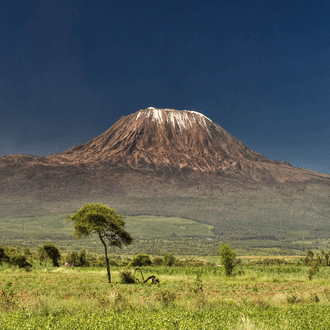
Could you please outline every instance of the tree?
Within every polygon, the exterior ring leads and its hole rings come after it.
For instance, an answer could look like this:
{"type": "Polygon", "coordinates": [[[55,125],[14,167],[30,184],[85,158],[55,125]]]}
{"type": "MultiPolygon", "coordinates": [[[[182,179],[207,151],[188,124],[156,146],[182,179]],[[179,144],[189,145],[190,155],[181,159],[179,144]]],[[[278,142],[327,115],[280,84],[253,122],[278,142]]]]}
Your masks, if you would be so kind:
{"type": "Polygon", "coordinates": [[[42,248],[45,252],[47,256],[51,259],[54,267],[59,267],[59,261],[61,257],[60,251],[59,250],[55,245],[51,244],[45,244],[42,248]]]}
{"type": "Polygon", "coordinates": [[[236,252],[231,249],[229,245],[225,244],[220,247],[220,251],[221,263],[224,267],[225,269],[226,276],[230,276],[231,275],[234,268],[234,260],[236,256],[236,252]]]}
{"type": "Polygon", "coordinates": [[[86,204],[74,214],[68,217],[69,220],[73,221],[74,229],[74,235],[78,238],[87,237],[96,234],[99,238],[104,247],[105,252],[108,281],[111,284],[111,278],[109,261],[106,240],[109,246],[122,248],[122,246],[132,244],[133,239],[129,233],[125,229],[125,222],[122,216],[117,214],[115,210],[102,204],[86,204]]]}

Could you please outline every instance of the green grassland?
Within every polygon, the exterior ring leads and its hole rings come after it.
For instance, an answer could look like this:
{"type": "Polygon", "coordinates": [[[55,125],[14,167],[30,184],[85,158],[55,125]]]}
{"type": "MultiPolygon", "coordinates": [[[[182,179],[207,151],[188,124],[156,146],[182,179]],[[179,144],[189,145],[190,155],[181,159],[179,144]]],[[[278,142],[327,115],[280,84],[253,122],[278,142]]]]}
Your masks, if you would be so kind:
{"type": "MultiPolygon", "coordinates": [[[[301,255],[307,250],[330,250],[330,238],[320,236],[320,231],[312,231],[303,230],[287,232],[281,236],[271,234],[243,234],[238,232],[215,235],[213,231],[213,226],[184,218],[142,215],[126,217],[126,227],[135,239],[134,243],[130,246],[121,250],[112,251],[113,253],[134,255],[141,252],[153,255],[161,255],[165,252],[171,252],[177,255],[195,255],[200,256],[217,255],[220,242],[228,243],[237,250],[240,255],[283,255],[287,254],[294,255],[301,255]]],[[[102,247],[97,236],[77,241],[72,235],[73,231],[72,223],[66,219],[67,214],[63,213],[58,214],[54,214],[37,216],[4,218],[0,220],[0,245],[19,246],[36,248],[46,243],[53,243],[65,251],[85,249],[96,252],[102,252],[102,247]]]]}
{"type": "Polygon", "coordinates": [[[126,227],[129,232],[136,238],[152,238],[163,237],[178,236],[182,237],[187,236],[206,236],[211,237],[215,235],[211,232],[212,226],[201,224],[191,220],[174,217],[164,217],[142,216],[137,216],[133,217],[126,217],[126,227]]]}
{"type": "MultiPolygon", "coordinates": [[[[135,254],[142,251],[153,255],[157,254],[161,254],[165,251],[177,250],[181,246],[180,251],[184,254],[197,254],[202,251],[199,249],[200,241],[205,242],[208,252],[210,244],[215,246],[213,248],[218,249],[218,241],[214,240],[207,240],[215,235],[211,232],[212,226],[181,218],[173,217],[134,216],[132,217],[126,217],[126,228],[132,235],[135,239],[133,245],[123,250],[115,252],[130,254],[135,254]],[[185,238],[183,242],[181,238],[185,238]]],[[[83,240],[77,240],[72,237],[73,229],[72,223],[66,219],[67,214],[55,214],[53,215],[18,218],[10,218],[0,219],[1,232],[0,237],[0,244],[2,245],[38,247],[46,242],[52,242],[64,250],[78,250],[84,248],[92,251],[99,252],[102,248],[97,237],[93,237],[83,240]]]]}
{"type": "Polygon", "coordinates": [[[270,329],[328,329],[330,322],[330,294],[329,287],[330,267],[322,267],[312,280],[307,279],[308,267],[295,265],[267,266],[236,266],[233,277],[225,277],[222,267],[168,267],[164,266],[143,268],[144,277],[154,274],[160,280],[160,284],[119,284],[119,274],[122,269],[118,267],[112,267],[112,275],[113,283],[109,285],[106,280],[106,271],[101,268],[85,268],[45,267],[35,263],[31,271],[10,268],[4,265],[0,267],[0,329],[160,329],[231,329],[260,329],[265,330],[270,329]]]}
{"type": "MultiPolygon", "coordinates": [[[[211,232],[212,226],[201,224],[191,220],[174,217],[135,216],[125,218],[126,224],[126,229],[136,238],[151,238],[177,236],[207,236],[211,237],[215,235],[211,232]]],[[[72,223],[66,219],[67,214],[56,214],[52,215],[18,218],[10,218],[0,219],[1,232],[4,236],[8,236],[16,237],[22,235],[25,237],[31,235],[35,237],[54,236],[72,235],[73,231],[72,223]]]]}

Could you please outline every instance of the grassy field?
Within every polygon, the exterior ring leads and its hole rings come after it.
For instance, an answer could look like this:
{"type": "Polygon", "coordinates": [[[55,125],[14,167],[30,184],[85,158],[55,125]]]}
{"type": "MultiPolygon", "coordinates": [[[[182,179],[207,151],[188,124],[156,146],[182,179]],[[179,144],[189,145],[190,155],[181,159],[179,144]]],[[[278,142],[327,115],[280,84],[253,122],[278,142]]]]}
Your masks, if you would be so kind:
{"type": "MultiPolygon", "coordinates": [[[[294,233],[286,232],[287,239],[281,239],[274,235],[259,236],[234,234],[214,235],[212,226],[183,218],[173,217],[139,216],[128,216],[126,220],[126,227],[135,239],[134,243],[126,249],[113,252],[123,254],[136,254],[141,252],[153,255],[158,255],[164,252],[172,252],[178,255],[217,255],[220,242],[229,243],[241,255],[245,254],[258,256],[263,255],[303,255],[308,250],[330,250],[330,239],[312,237],[308,231],[298,231],[294,233]]],[[[64,251],[85,249],[96,252],[101,252],[102,247],[97,237],[93,237],[79,241],[74,239],[72,224],[65,219],[68,214],[61,213],[41,216],[25,217],[0,218],[1,231],[0,236],[0,245],[19,246],[36,248],[46,243],[54,243],[64,251]]]]}
{"type": "Polygon", "coordinates": [[[144,267],[144,276],[155,275],[159,278],[161,284],[118,284],[120,268],[112,267],[113,284],[106,283],[106,270],[99,268],[46,268],[35,264],[31,272],[0,266],[0,329],[175,329],[328,329],[330,322],[330,292],[329,285],[330,267],[322,267],[312,280],[307,279],[307,267],[294,265],[270,266],[236,266],[233,277],[224,277],[222,267],[144,267]]]}
{"type": "MultiPolygon", "coordinates": [[[[211,237],[215,235],[210,230],[214,227],[186,219],[174,217],[135,216],[133,217],[126,217],[126,229],[136,238],[146,238],[169,237],[174,234],[176,236],[207,236],[211,237]]],[[[8,218],[0,219],[1,235],[8,237],[18,237],[16,236],[28,237],[63,236],[72,236],[73,230],[72,222],[66,220],[66,214],[55,214],[43,216],[17,218],[8,218]]]]}

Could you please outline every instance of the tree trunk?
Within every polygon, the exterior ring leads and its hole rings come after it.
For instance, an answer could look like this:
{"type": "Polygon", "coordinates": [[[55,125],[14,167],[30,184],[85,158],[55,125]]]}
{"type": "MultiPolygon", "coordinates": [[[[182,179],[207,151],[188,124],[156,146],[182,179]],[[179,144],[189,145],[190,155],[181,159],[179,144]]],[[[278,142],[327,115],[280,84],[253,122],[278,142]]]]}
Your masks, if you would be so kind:
{"type": "Polygon", "coordinates": [[[106,262],[107,272],[108,278],[108,282],[111,283],[110,267],[109,262],[107,251],[107,246],[100,233],[99,236],[99,237],[101,241],[104,246],[105,250],[106,262]]]}

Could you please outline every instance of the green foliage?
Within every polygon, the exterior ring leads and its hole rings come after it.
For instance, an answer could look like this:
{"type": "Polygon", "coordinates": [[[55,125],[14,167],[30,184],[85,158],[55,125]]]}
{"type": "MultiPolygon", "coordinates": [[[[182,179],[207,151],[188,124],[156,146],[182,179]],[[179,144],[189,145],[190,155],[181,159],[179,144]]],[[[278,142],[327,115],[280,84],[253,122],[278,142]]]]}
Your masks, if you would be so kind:
{"type": "Polygon", "coordinates": [[[320,268],[319,261],[317,260],[315,260],[311,262],[310,261],[309,266],[310,266],[308,272],[308,276],[309,280],[312,280],[313,276],[317,274],[319,271],[319,266],[320,268]]]}
{"type": "Polygon", "coordinates": [[[108,207],[102,204],[86,204],[74,214],[67,218],[73,222],[74,230],[74,235],[78,238],[86,237],[97,234],[104,247],[106,260],[108,282],[111,283],[111,279],[110,268],[106,241],[109,246],[122,248],[120,247],[131,244],[133,240],[132,236],[125,230],[125,222],[122,216],[117,214],[115,210],[108,207]]]}
{"type": "Polygon", "coordinates": [[[164,262],[163,258],[159,257],[154,257],[156,258],[152,259],[152,265],[157,266],[159,266],[163,264],[164,262]]]}
{"type": "Polygon", "coordinates": [[[164,253],[164,265],[169,266],[173,266],[175,262],[176,259],[175,258],[173,254],[171,253],[164,253]]]}
{"type": "Polygon", "coordinates": [[[7,262],[9,261],[9,257],[5,251],[3,247],[0,246],[0,264],[1,266],[3,262],[7,262]]]}
{"type": "Polygon", "coordinates": [[[176,298],[176,293],[171,290],[167,288],[164,288],[160,290],[157,296],[157,299],[166,307],[167,307],[174,302],[176,298]]]}
{"type": "Polygon", "coordinates": [[[29,247],[25,247],[23,250],[23,254],[27,257],[33,256],[32,255],[32,254],[29,247]]]}
{"type": "Polygon", "coordinates": [[[134,256],[132,261],[129,263],[129,267],[133,267],[150,266],[151,264],[151,260],[149,256],[150,255],[144,254],[139,254],[135,256],[134,256]]]}
{"type": "Polygon", "coordinates": [[[72,221],[74,226],[74,236],[80,238],[90,236],[96,233],[101,238],[107,240],[109,246],[115,246],[120,248],[124,245],[128,245],[132,243],[133,239],[129,233],[125,229],[125,222],[122,216],[116,214],[115,210],[108,207],[102,204],[86,204],[74,214],[67,218],[72,221]]]}
{"type": "Polygon", "coordinates": [[[119,273],[120,280],[120,283],[125,284],[131,284],[135,283],[135,279],[133,275],[131,270],[127,269],[123,270],[119,273]]]}
{"type": "Polygon", "coordinates": [[[53,244],[45,244],[42,248],[47,256],[51,259],[52,262],[54,267],[59,267],[59,261],[61,257],[61,255],[59,249],[53,244]]]}
{"type": "Polygon", "coordinates": [[[194,287],[193,291],[196,293],[202,293],[203,291],[203,287],[202,283],[201,276],[202,273],[200,272],[198,273],[197,273],[195,282],[194,283],[194,287]]]}
{"type": "Polygon", "coordinates": [[[311,264],[314,260],[314,255],[313,251],[309,250],[308,249],[307,254],[304,260],[304,264],[307,266],[311,264]]]}
{"type": "Polygon", "coordinates": [[[30,270],[32,266],[32,264],[28,261],[27,260],[25,256],[21,255],[16,255],[11,257],[10,258],[9,263],[12,265],[18,266],[19,268],[23,268],[27,270],[30,270]]]}
{"type": "Polygon", "coordinates": [[[236,252],[231,249],[229,245],[225,244],[223,244],[222,246],[221,244],[220,251],[221,263],[224,267],[226,276],[230,276],[232,274],[234,267],[235,267],[234,262],[236,256],[236,252]]]}

